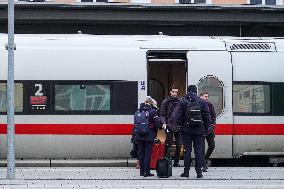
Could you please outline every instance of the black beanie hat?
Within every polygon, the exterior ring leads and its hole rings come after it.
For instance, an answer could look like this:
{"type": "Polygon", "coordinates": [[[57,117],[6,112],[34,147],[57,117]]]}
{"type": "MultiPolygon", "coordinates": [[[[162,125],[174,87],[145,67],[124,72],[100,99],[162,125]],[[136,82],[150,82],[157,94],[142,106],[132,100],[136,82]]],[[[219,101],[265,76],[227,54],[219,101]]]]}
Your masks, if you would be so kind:
{"type": "Polygon", "coordinates": [[[197,89],[196,85],[189,85],[188,88],[188,92],[193,92],[197,93],[197,89]]]}

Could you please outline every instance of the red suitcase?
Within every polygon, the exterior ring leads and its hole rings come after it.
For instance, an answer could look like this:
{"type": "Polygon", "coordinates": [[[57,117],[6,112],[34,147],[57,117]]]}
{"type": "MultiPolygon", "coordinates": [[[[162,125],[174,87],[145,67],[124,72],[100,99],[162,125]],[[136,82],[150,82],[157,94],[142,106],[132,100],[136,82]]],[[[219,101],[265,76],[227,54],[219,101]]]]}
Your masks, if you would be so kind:
{"type": "Polygon", "coordinates": [[[151,157],[150,168],[152,169],[156,169],[157,165],[157,161],[160,159],[163,159],[164,158],[165,148],[165,143],[154,143],[152,148],[151,157]]]}

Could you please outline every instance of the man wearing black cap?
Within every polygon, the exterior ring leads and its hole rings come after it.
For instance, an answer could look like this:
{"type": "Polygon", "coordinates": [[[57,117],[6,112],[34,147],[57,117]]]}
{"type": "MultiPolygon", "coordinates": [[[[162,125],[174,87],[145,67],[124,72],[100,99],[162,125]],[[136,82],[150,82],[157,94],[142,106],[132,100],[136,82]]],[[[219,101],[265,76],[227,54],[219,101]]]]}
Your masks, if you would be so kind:
{"type": "Polygon", "coordinates": [[[197,87],[194,85],[188,85],[188,92],[184,98],[180,102],[174,112],[174,118],[176,123],[181,126],[181,131],[183,142],[185,148],[185,152],[184,163],[185,164],[184,171],[181,175],[181,177],[189,177],[190,164],[191,160],[192,142],[194,149],[196,163],[195,161],[195,169],[197,174],[197,178],[201,178],[203,177],[201,169],[203,164],[203,150],[204,136],[207,130],[210,123],[210,117],[208,105],[207,106],[206,102],[197,96],[197,87]]]}

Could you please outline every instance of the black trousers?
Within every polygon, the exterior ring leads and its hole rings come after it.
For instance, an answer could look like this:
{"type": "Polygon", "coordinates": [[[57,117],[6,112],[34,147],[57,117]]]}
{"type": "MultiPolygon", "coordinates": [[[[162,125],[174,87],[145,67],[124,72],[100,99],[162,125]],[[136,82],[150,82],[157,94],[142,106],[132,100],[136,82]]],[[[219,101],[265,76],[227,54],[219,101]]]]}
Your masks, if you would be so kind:
{"type": "Polygon", "coordinates": [[[153,143],[154,142],[142,141],[137,141],[138,145],[138,154],[139,158],[140,172],[141,175],[148,174],[150,174],[150,168],[151,154],[153,143]]]}
{"type": "Polygon", "coordinates": [[[213,131],[212,133],[211,133],[204,137],[203,148],[203,167],[206,167],[207,166],[207,162],[209,159],[215,148],[215,135],[213,131]],[[208,146],[208,148],[205,154],[205,138],[206,139],[208,146]]]}
{"type": "Polygon", "coordinates": [[[181,137],[179,136],[181,136],[179,132],[176,133],[172,132],[166,132],[166,154],[164,154],[168,157],[170,157],[170,148],[171,148],[173,144],[173,140],[175,137],[176,142],[176,146],[174,158],[174,164],[178,164],[179,162],[180,157],[180,153],[181,141],[180,142],[181,137]]]}
{"type": "Polygon", "coordinates": [[[199,173],[201,172],[201,168],[203,164],[204,142],[204,136],[201,134],[183,134],[182,136],[183,140],[183,144],[185,148],[184,164],[185,164],[184,172],[187,173],[188,173],[190,169],[191,161],[192,143],[193,145],[195,156],[195,169],[197,173],[199,173]]]}
{"type": "Polygon", "coordinates": [[[208,160],[213,152],[215,148],[215,134],[213,133],[211,133],[205,137],[208,145],[208,147],[207,151],[205,155],[205,159],[208,160]]]}

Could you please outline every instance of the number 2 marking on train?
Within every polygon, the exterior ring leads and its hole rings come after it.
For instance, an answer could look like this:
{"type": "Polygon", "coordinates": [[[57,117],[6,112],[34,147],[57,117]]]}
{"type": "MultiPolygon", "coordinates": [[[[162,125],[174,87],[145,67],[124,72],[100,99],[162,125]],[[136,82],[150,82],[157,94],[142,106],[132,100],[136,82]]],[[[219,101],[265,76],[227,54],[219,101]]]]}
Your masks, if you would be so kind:
{"type": "Polygon", "coordinates": [[[42,89],[42,84],[35,84],[36,89],[38,86],[38,90],[35,92],[35,96],[43,96],[42,89]]]}

